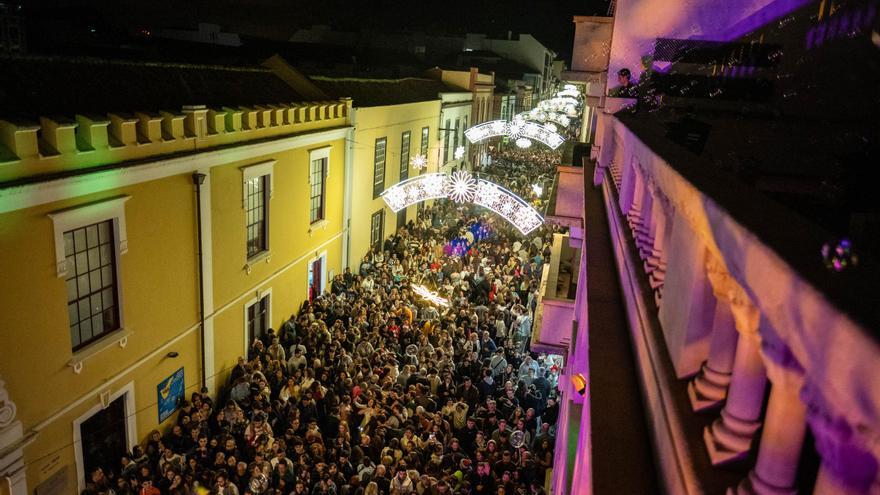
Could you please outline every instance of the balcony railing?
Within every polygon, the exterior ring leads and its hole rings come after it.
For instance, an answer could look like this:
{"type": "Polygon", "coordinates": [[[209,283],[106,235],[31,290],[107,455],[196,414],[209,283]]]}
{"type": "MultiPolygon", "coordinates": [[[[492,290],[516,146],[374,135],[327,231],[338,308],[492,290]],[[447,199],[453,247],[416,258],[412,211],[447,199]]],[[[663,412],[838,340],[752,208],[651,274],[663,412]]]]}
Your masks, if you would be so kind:
{"type": "Polygon", "coordinates": [[[574,307],[580,259],[580,249],[570,247],[570,235],[554,234],[549,262],[544,265],[539,293],[539,298],[533,324],[531,346],[532,351],[564,354],[563,350],[570,344],[572,337],[572,323],[574,319],[574,307]]]}

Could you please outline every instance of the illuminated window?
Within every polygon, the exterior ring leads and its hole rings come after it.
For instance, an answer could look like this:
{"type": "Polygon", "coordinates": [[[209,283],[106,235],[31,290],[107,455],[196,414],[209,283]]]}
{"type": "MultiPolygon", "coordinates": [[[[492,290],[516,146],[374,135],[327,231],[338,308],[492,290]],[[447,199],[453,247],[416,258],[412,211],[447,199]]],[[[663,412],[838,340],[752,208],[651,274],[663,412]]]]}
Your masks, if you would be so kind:
{"type": "Polygon", "coordinates": [[[444,147],[444,164],[451,160],[452,152],[449,147],[450,143],[449,136],[451,125],[451,120],[447,118],[445,125],[443,149],[444,147]]]}

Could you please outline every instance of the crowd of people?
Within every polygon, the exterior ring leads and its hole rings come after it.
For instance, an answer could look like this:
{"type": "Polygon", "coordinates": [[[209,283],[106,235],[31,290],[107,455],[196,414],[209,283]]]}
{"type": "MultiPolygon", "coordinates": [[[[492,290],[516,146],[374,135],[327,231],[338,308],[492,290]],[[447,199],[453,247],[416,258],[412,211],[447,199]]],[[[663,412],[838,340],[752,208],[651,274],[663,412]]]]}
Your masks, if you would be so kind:
{"type": "MultiPolygon", "coordinates": [[[[399,495],[412,494],[543,494],[547,470],[552,468],[555,427],[559,412],[556,387],[561,364],[558,357],[530,353],[529,342],[542,266],[548,260],[552,230],[545,226],[525,238],[491,213],[444,200],[419,209],[418,217],[364,257],[358,268],[335,276],[326,292],[307,301],[276,331],[271,329],[254,341],[248,356],[240,358],[219,401],[198,393],[182,404],[175,425],[164,434],[154,430],[145,443],[123,458],[116,473],[97,469],[88,474],[88,493],[155,495],[221,494],[399,495]],[[445,245],[453,238],[471,239],[466,250],[450,254],[445,245]],[[412,287],[417,283],[439,296],[431,302],[418,297],[412,287]]],[[[553,157],[534,152],[520,156],[499,155],[495,162],[499,173],[516,170],[516,178],[550,173],[553,157]]],[[[522,190],[528,181],[507,183],[512,190],[522,190]]]]}

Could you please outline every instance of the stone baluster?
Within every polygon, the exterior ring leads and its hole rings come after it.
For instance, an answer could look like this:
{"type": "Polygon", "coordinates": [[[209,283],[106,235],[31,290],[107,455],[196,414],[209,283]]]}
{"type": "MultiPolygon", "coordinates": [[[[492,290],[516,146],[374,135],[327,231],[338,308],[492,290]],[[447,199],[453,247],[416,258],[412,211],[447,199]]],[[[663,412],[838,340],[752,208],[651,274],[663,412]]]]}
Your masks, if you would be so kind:
{"type": "Polygon", "coordinates": [[[760,442],[756,464],[747,477],[734,489],[728,490],[728,495],[793,495],[797,493],[795,486],[798,467],[806,431],[806,406],[800,398],[800,392],[803,385],[803,370],[786,345],[769,332],[763,332],[761,350],[766,366],[768,376],[772,384],[760,442]]]}
{"type": "Polygon", "coordinates": [[[730,384],[726,402],[720,417],[709,427],[704,430],[704,439],[713,465],[719,465],[744,459],[748,454],[754,434],[760,425],[760,418],[767,378],[764,364],[760,352],[760,338],[758,331],[760,315],[757,309],[738,285],[731,288],[731,308],[736,328],[739,333],[730,384]]]}
{"type": "Polygon", "coordinates": [[[727,396],[727,390],[730,383],[739,336],[731,309],[732,297],[730,289],[734,283],[722,262],[717,256],[710,254],[707,258],[706,266],[707,276],[716,299],[715,312],[708,359],[703,365],[700,372],[689,384],[688,391],[692,407],[697,412],[708,410],[720,406],[727,396]]]}
{"type": "Polygon", "coordinates": [[[814,495],[858,495],[880,493],[880,481],[877,476],[880,472],[880,443],[875,433],[864,427],[857,428],[851,425],[851,421],[835,411],[831,403],[823,397],[819,389],[808,384],[802,390],[801,397],[807,404],[807,420],[815,439],[815,446],[822,459],[817,479],[814,488],[814,495]],[[868,445],[874,445],[873,450],[868,445]]]}

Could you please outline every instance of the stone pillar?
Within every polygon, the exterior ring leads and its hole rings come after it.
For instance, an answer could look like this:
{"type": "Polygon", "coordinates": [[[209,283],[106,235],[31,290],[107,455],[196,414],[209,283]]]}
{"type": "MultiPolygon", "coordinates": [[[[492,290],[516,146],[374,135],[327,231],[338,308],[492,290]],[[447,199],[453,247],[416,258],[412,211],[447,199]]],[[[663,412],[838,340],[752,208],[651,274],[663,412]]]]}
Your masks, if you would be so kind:
{"type": "Polygon", "coordinates": [[[753,435],[760,425],[760,417],[767,378],[764,364],[760,354],[760,338],[758,334],[760,315],[757,309],[747,297],[742,289],[737,286],[730,306],[734,319],[736,328],[739,333],[731,380],[726,403],[720,418],[704,430],[704,438],[712,464],[715,466],[744,459],[748,455],[753,435]]]}
{"type": "Polygon", "coordinates": [[[706,268],[707,276],[716,299],[714,319],[708,359],[702,366],[699,373],[688,386],[688,393],[693,410],[698,412],[708,410],[720,406],[727,396],[727,388],[730,383],[739,335],[736,328],[731,307],[731,294],[729,290],[733,282],[722,261],[711,253],[707,258],[706,268]]]}
{"type": "Polygon", "coordinates": [[[803,389],[801,395],[808,407],[807,420],[815,439],[815,446],[822,459],[821,465],[814,489],[814,495],[857,495],[880,492],[878,477],[880,473],[880,445],[876,443],[877,433],[860,428],[854,428],[849,420],[835,410],[831,403],[824,398],[819,390],[808,383],[803,389]]]}
{"type": "Polygon", "coordinates": [[[8,393],[5,388],[5,383],[0,378],[0,478],[7,478],[10,495],[28,495],[23,449],[36,438],[34,433],[25,434],[20,421],[16,419],[16,408],[15,403],[11,401],[8,393]]]}
{"type": "Polygon", "coordinates": [[[769,378],[773,384],[765,418],[756,464],[747,477],[734,489],[728,490],[728,495],[796,495],[795,483],[799,461],[806,431],[806,406],[799,397],[803,381],[803,371],[785,344],[774,340],[770,335],[765,335],[762,347],[769,378]]]}

